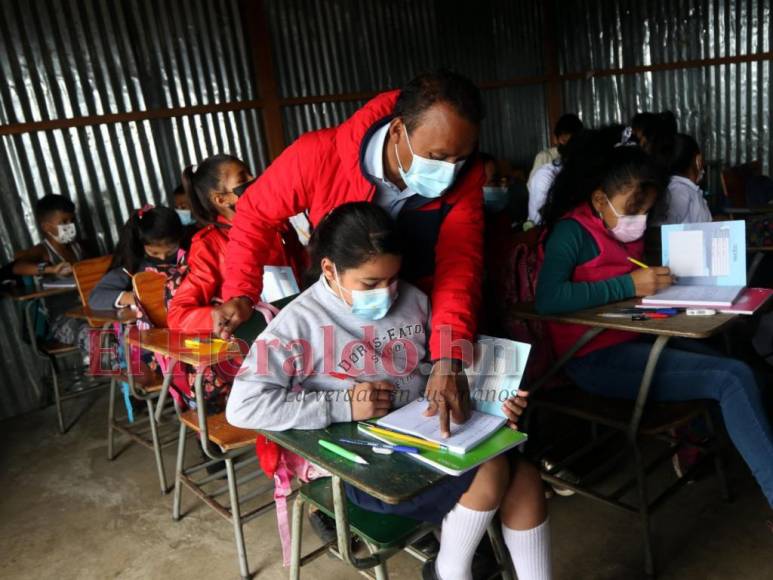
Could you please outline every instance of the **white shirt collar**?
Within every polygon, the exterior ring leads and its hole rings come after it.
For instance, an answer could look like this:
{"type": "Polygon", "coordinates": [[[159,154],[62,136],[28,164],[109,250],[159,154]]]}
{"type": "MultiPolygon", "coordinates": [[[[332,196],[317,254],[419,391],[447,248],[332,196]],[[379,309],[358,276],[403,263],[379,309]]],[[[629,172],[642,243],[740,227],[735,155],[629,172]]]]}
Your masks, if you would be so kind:
{"type": "Polygon", "coordinates": [[[678,175],[672,175],[670,180],[670,184],[678,184],[682,186],[686,186],[692,190],[701,191],[700,186],[689,179],[685,177],[678,175]]]}
{"type": "Polygon", "coordinates": [[[372,134],[366,148],[364,159],[364,164],[366,172],[372,177],[381,180],[385,180],[383,162],[383,155],[384,145],[388,135],[389,123],[387,123],[372,134]]]}

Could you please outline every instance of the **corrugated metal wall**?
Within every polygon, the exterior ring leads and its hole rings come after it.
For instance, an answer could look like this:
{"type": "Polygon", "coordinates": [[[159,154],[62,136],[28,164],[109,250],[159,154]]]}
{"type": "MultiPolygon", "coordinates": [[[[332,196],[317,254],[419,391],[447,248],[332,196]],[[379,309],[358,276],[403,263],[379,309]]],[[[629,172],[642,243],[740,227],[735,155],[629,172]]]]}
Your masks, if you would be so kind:
{"type": "MultiPolygon", "coordinates": [[[[0,2],[0,124],[41,121],[69,117],[108,114],[256,99],[253,68],[242,31],[237,0],[166,1],[138,0],[121,2],[20,0],[0,2]]],[[[226,150],[241,156],[255,169],[264,168],[266,160],[257,112],[247,111],[120,123],[39,132],[3,137],[0,152],[0,186],[5,210],[0,218],[0,240],[3,260],[11,259],[13,251],[39,241],[32,210],[36,199],[48,193],[62,193],[74,199],[85,235],[97,240],[104,251],[111,248],[131,209],[146,203],[168,203],[169,193],[178,184],[180,168],[216,151],[226,150]]]]}
{"type": "MultiPolygon", "coordinates": [[[[255,74],[237,0],[3,0],[0,13],[0,124],[18,123],[257,99],[255,74]]],[[[525,166],[549,138],[544,84],[498,87],[497,81],[545,75],[542,1],[534,0],[266,0],[280,98],[374,92],[400,86],[419,71],[447,66],[489,86],[483,93],[489,113],[482,130],[481,148],[525,166]]],[[[581,79],[562,82],[564,110],[579,112],[589,126],[628,119],[638,110],[674,109],[684,130],[696,134],[714,163],[761,159],[771,171],[770,115],[773,108],[770,61],[598,77],[588,71],[765,52],[773,47],[772,0],[552,0],[556,22],[551,31],[556,41],[561,74],[583,73],[581,79]]],[[[39,240],[31,211],[36,199],[52,191],[73,197],[84,233],[108,251],[130,210],[147,201],[166,203],[182,167],[220,150],[234,152],[259,171],[267,163],[260,111],[252,110],[149,119],[27,133],[0,138],[0,252],[3,259],[39,240]]],[[[287,142],[308,130],[338,124],[363,103],[363,98],[333,99],[312,104],[288,104],[281,109],[287,142]]],[[[34,373],[28,368],[15,370],[10,362],[24,359],[5,349],[0,376],[23,387],[34,373]]],[[[0,417],[20,411],[24,398],[4,396],[0,387],[0,417]]],[[[14,321],[5,307],[2,322],[6,328],[14,321]]]]}
{"type": "MultiPolygon", "coordinates": [[[[636,112],[670,109],[676,114],[680,130],[695,135],[714,169],[710,186],[713,191],[718,191],[717,169],[722,165],[761,159],[768,174],[773,166],[773,149],[771,145],[771,129],[773,62],[769,61],[728,64],[565,81],[563,87],[565,109],[577,111],[591,125],[630,119],[636,112]]],[[[570,3],[558,1],[562,9],[556,11],[561,32],[559,49],[561,73],[569,73],[598,69],[620,68],[753,54],[770,51],[773,44],[773,17],[770,0],[729,0],[653,1],[627,0],[616,2],[597,0],[570,3]]]]}
{"type": "MultiPolygon", "coordinates": [[[[470,2],[465,0],[341,0],[331,1],[299,0],[272,0],[267,2],[280,94],[283,98],[378,91],[400,86],[422,71],[447,66],[480,82],[543,75],[541,3],[531,0],[502,0],[470,2]]],[[[483,129],[481,148],[519,163],[529,163],[535,152],[547,143],[547,124],[544,93],[540,85],[486,90],[485,98],[489,114],[483,129]]],[[[284,107],[285,139],[292,141],[305,131],[339,124],[362,104],[362,100],[342,102],[327,102],[284,107]]]]}
{"type": "MultiPolygon", "coordinates": [[[[121,113],[256,99],[254,68],[241,24],[238,0],[128,0],[117,2],[102,0],[4,0],[0,8],[0,124],[32,122],[71,117],[121,113]]],[[[110,250],[131,210],[145,203],[168,204],[171,190],[177,185],[181,168],[215,152],[228,151],[242,157],[252,168],[263,169],[267,162],[259,111],[244,110],[24,133],[0,138],[0,257],[5,263],[15,251],[40,241],[33,215],[34,200],[48,193],[61,193],[75,200],[82,235],[96,241],[104,252],[110,250]]],[[[3,334],[0,343],[4,355],[0,361],[0,418],[31,409],[30,381],[37,371],[19,338],[18,319],[7,300],[2,301],[3,334]],[[14,340],[13,349],[5,341],[14,340]]]]}

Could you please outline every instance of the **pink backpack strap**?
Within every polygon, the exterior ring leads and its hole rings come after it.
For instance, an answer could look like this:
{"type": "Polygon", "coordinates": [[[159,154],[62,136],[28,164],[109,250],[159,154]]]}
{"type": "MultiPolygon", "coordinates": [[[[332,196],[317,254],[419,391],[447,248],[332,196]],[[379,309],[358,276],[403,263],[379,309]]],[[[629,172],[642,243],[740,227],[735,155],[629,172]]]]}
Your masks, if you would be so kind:
{"type": "Polygon", "coordinates": [[[287,568],[290,564],[291,550],[291,534],[288,510],[287,499],[292,492],[292,483],[293,477],[297,477],[304,483],[321,477],[330,476],[328,472],[310,463],[303,458],[283,448],[280,448],[280,456],[274,478],[275,485],[274,496],[276,508],[277,524],[283,555],[283,566],[287,568]]]}

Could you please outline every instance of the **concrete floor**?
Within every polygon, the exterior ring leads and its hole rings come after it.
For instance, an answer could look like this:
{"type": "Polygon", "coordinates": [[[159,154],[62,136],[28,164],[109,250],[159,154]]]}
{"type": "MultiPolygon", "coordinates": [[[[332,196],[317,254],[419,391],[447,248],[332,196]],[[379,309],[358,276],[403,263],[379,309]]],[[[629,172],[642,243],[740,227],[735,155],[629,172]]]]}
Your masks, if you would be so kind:
{"type": "MultiPolygon", "coordinates": [[[[58,435],[52,408],[0,423],[0,571],[0,578],[17,579],[182,579],[239,578],[231,525],[186,493],[184,502],[185,517],[177,524],[171,520],[171,496],[160,496],[151,453],[136,445],[129,446],[113,463],[105,459],[106,396],[102,396],[86,408],[78,423],[65,435],[58,435]]],[[[734,456],[730,468],[730,480],[737,499],[731,505],[720,502],[713,478],[693,484],[655,516],[653,528],[661,579],[724,579],[773,580],[773,535],[765,523],[772,515],[745,466],[734,456]]],[[[555,580],[633,579],[642,577],[638,527],[634,518],[584,499],[556,497],[550,501],[555,580]]],[[[246,524],[245,532],[251,569],[261,579],[271,580],[288,577],[282,566],[273,511],[246,524]]],[[[325,556],[304,569],[305,578],[346,580],[360,577],[341,563],[325,556]]],[[[391,578],[419,579],[421,569],[416,561],[402,553],[390,562],[391,578]]],[[[168,473],[173,468],[173,448],[166,449],[168,473]]],[[[307,529],[305,550],[315,546],[307,529]]]]}

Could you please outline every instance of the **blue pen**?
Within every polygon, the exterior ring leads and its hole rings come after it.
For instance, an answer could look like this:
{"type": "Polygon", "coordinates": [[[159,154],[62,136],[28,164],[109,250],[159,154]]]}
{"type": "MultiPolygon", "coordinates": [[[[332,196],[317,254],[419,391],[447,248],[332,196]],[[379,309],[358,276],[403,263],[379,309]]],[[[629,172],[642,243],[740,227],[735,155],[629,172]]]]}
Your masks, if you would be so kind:
{"type": "Polygon", "coordinates": [[[373,447],[373,448],[388,449],[394,452],[415,454],[420,453],[418,449],[414,447],[399,445],[391,445],[383,443],[342,438],[337,440],[342,443],[346,443],[356,445],[363,445],[373,447]]]}

